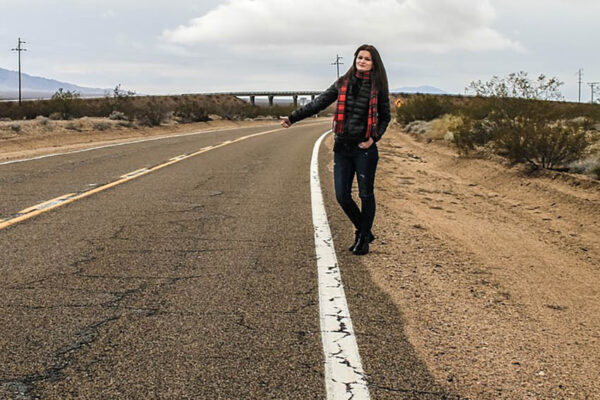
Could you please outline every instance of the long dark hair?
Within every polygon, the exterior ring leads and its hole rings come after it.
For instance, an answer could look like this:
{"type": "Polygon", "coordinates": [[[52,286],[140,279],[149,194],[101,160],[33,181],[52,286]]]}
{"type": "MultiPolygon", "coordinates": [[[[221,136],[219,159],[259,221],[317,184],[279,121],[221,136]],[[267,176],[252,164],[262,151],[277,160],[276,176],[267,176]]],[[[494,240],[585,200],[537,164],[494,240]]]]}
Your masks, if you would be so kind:
{"type": "Polygon", "coordinates": [[[372,86],[381,92],[388,93],[389,89],[386,71],[379,53],[375,47],[367,44],[363,44],[355,51],[352,65],[349,69],[337,82],[338,86],[351,77],[356,73],[356,60],[359,52],[364,50],[370,52],[373,63],[371,74],[371,78],[372,86]]]}

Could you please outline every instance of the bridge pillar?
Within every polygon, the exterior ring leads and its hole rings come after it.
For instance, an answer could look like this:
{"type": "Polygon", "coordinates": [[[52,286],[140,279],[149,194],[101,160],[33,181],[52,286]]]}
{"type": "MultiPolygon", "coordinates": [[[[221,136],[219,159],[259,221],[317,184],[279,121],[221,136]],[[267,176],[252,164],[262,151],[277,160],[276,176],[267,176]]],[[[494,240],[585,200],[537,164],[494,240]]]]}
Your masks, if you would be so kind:
{"type": "Polygon", "coordinates": [[[250,96],[250,101],[253,106],[255,105],[255,96],[253,95],[250,96]]]}
{"type": "Polygon", "coordinates": [[[293,99],[294,107],[297,108],[298,104],[298,95],[293,95],[293,99]]]}
{"type": "Polygon", "coordinates": [[[271,106],[273,106],[273,102],[274,96],[272,95],[268,95],[269,106],[273,107],[271,106]]]}

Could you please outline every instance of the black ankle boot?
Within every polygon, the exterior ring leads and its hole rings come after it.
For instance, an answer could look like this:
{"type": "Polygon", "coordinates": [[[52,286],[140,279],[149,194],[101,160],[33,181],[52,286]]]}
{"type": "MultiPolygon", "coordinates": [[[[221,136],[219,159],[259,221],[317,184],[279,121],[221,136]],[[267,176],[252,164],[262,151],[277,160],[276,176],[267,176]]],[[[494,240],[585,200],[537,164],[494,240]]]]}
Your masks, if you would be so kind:
{"type": "Polygon", "coordinates": [[[363,233],[359,234],[358,240],[355,246],[352,251],[354,255],[364,255],[368,253],[369,249],[370,237],[372,237],[372,234],[361,234],[363,233]]]}
{"type": "MultiPolygon", "coordinates": [[[[357,244],[359,239],[359,235],[360,235],[358,230],[356,230],[355,233],[355,239],[353,243],[348,249],[349,251],[353,252],[357,244]]],[[[373,241],[375,238],[374,236],[370,231],[368,235],[369,237],[368,243],[369,241],[369,243],[373,241]]]]}

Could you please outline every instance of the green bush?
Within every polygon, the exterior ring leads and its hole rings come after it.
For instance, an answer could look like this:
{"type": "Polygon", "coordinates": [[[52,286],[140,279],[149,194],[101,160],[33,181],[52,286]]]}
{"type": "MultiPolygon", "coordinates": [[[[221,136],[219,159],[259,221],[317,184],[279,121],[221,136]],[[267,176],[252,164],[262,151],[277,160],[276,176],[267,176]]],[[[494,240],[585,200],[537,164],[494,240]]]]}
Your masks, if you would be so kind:
{"type": "Polygon", "coordinates": [[[555,122],[542,121],[533,119],[518,118],[514,120],[508,120],[500,128],[494,141],[494,145],[500,154],[505,156],[514,162],[526,162],[535,167],[550,168],[557,168],[579,159],[584,155],[586,150],[591,144],[589,137],[583,127],[576,123],[559,121],[555,122]]]}
{"type": "Polygon", "coordinates": [[[462,123],[458,123],[449,130],[452,132],[452,141],[457,147],[459,152],[463,154],[467,154],[479,146],[484,146],[494,139],[496,133],[498,128],[498,122],[488,119],[474,119],[467,116],[461,116],[462,123]]]}
{"type": "Polygon", "coordinates": [[[76,109],[79,102],[80,95],[75,91],[65,91],[60,87],[53,95],[50,100],[51,107],[52,107],[54,112],[57,112],[61,114],[62,119],[69,119],[74,116],[76,116],[76,109]]]}
{"type": "Polygon", "coordinates": [[[453,133],[453,141],[461,153],[465,154],[479,146],[489,145],[495,152],[516,163],[523,162],[535,167],[550,168],[562,167],[582,158],[595,139],[585,129],[586,121],[555,121],[547,119],[543,114],[533,117],[525,117],[521,116],[514,118],[476,120],[463,118],[463,123],[453,133]]]}
{"type": "Polygon", "coordinates": [[[448,100],[439,96],[429,95],[414,95],[406,99],[403,105],[397,108],[397,121],[402,124],[406,124],[413,121],[418,120],[430,121],[451,111],[451,106],[448,100]]]}

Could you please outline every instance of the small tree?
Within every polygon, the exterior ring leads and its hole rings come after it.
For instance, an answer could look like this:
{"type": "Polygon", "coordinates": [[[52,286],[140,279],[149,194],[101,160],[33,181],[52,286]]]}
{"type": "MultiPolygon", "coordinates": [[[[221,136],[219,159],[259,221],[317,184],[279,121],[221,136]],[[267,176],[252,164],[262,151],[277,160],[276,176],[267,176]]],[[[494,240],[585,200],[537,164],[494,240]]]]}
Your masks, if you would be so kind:
{"type": "Polygon", "coordinates": [[[76,103],[80,97],[79,93],[75,91],[63,90],[63,88],[59,88],[52,96],[51,99],[52,107],[56,112],[60,113],[62,119],[68,119],[73,115],[76,103]]]}
{"type": "Polygon", "coordinates": [[[467,91],[472,90],[478,96],[506,98],[505,97],[545,100],[559,100],[564,99],[558,87],[564,84],[555,77],[549,78],[542,74],[535,80],[529,79],[527,72],[521,71],[517,73],[512,73],[503,79],[497,76],[493,76],[491,80],[484,82],[480,80],[471,82],[467,88],[467,91]]]}
{"type": "Polygon", "coordinates": [[[112,96],[106,96],[108,99],[111,106],[111,112],[118,111],[129,115],[132,112],[131,107],[131,102],[132,98],[136,95],[135,91],[125,91],[121,89],[121,84],[117,84],[113,90],[112,96]]]}

